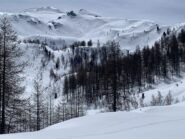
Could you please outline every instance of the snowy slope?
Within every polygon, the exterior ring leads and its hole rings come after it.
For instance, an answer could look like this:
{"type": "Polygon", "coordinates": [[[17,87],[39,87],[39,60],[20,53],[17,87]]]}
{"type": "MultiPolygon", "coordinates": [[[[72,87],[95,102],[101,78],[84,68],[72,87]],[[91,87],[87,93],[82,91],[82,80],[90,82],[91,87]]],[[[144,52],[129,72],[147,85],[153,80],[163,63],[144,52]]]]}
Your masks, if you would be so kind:
{"type": "MultiPolygon", "coordinates": [[[[159,91],[163,97],[163,99],[169,94],[167,93],[171,93],[173,97],[174,101],[178,99],[180,101],[184,101],[185,99],[185,81],[184,74],[182,78],[178,78],[172,79],[172,81],[165,82],[161,82],[157,85],[155,85],[154,84],[153,89],[152,89],[145,91],[144,90],[145,96],[144,103],[147,105],[149,105],[151,101],[152,95],[157,96],[159,91]]],[[[141,99],[141,94],[140,97],[141,99]]]]}
{"type": "Polygon", "coordinates": [[[75,11],[76,16],[70,16],[66,14],[68,13],[52,7],[46,7],[42,8],[34,8],[25,10],[19,13],[7,13],[12,21],[13,26],[15,30],[22,39],[33,39],[38,38],[41,40],[46,40],[44,39],[50,40],[55,42],[57,48],[61,48],[67,44],[70,44],[75,41],[80,40],[87,40],[92,39],[95,44],[99,40],[102,44],[109,40],[115,40],[120,43],[123,49],[135,50],[135,46],[139,45],[142,47],[148,45],[152,45],[155,41],[159,39],[164,31],[166,31],[169,26],[162,26],[158,25],[154,22],[147,20],[131,20],[119,18],[112,18],[102,17],[96,14],[83,9],[75,11]],[[161,30],[157,32],[157,26],[159,26],[161,30]]]}
{"type": "Polygon", "coordinates": [[[74,119],[61,123],[55,125],[38,132],[7,135],[1,135],[0,138],[5,139],[37,139],[96,139],[124,139],[122,138],[129,139],[184,139],[185,135],[184,128],[185,130],[185,102],[180,104],[166,107],[150,107],[129,112],[106,113],[88,116],[83,117],[74,119]]]}
{"type": "Polygon", "coordinates": [[[21,43],[21,47],[24,53],[22,59],[25,59],[23,60],[27,61],[27,65],[25,68],[23,75],[25,78],[23,84],[25,87],[25,97],[29,97],[33,94],[34,90],[34,86],[33,85],[35,80],[42,74],[42,86],[45,91],[45,95],[43,96],[47,97],[51,91],[47,89],[50,89],[54,86],[52,85],[59,86],[61,87],[57,90],[59,98],[62,94],[63,85],[62,87],[63,81],[63,75],[67,74],[69,71],[69,59],[67,59],[70,55],[71,54],[69,50],[68,52],[68,49],[61,51],[54,51],[48,47],[48,48],[53,55],[55,56],[54,59],[50,60],[47,59],[44,54],[43,50],[40,46],[40,45],[31,44],[27,44],[21,43]],[[57,59],[57,58],[61,58],[61,56],[64,56],[66,64],[67,63],[68,63],[65,68],[65,65],[61,64],[60,69],[56,70],[55,71],[55,66],[57,59]],[[61,79],[55,82],[50,77],[50,70],[53,69],[54,69],[54,71],[60,78],[61,79]],[[43,66],[43,63],[45,63],[45,66],[43,66]]]}

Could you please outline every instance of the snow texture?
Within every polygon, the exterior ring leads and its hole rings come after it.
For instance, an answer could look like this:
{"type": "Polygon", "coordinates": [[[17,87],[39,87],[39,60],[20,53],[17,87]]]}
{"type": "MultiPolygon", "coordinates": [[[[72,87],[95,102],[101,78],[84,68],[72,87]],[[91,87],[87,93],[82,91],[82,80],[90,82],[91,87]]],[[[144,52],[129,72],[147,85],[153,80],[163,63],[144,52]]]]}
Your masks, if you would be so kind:
{"type": "Polygon", "coordinates": [[[170,139],[183,139],[185,135],[184,128],[185,130],[185,103],[179,103],[181,104],[171,106],[161,107],[151,107],[140,109],[130,112],[125,112],[107,113],[92,115],[74,119],[61,123],[52,126],[38,132],[26,133],[5,135],[1,135],[0,138],[5,139],[64,139],[114,139],[112,138],[121,139],[125,138],[128,139],[170,139]]]}
{"type": "MultiPolygon", "coordinates": [[[[148,20],[132,20],[120,18],[101,17],[101,16],[89,11],[82,9],[74,11],[77,16],[73,16],[66,14],[69,12],[62,12],[61,10],[51,7],[45,7],[41,8],[33,8],[22,11],[24,12],[12,13],[6,13],[10,19],[16,32],[17,32],[20,38],[25,40],[32,39],[38,39],[42,41],[46,40],[51,42],[51,41],[55,42],[56,48],[61,48],[74,42],[80,40],[84,40],[88,41],[91,38],[95,45],[99,39],[101,44],[109,40],[114,40],[120,43],[123,49],[131,50],[131,51],[135,50],[136,46],[143,47],[147,45],[153,45],[156,40],[160,39],[160,38],[164,31],[167,31],[167,28],[171,28],[171,26],[167,26],[159,25],[152,21],[148,20]],[[160,29],[160,31],[157,30],[158,26],[160,29]]],[[[0,14],[3,15],[3,13],[0,14]]]]}

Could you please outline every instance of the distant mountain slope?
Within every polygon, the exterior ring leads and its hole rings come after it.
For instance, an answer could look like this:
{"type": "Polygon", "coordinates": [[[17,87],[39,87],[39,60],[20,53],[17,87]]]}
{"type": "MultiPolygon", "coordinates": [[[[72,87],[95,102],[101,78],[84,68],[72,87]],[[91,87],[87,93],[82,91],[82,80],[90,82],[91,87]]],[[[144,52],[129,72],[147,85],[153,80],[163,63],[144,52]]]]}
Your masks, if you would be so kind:
{"type": "Polygon", "coordinates": [[[156,21],[156,22],[169,25],[174,24],[180,22],[185,22],[185,17],[184,13],[185,11],[184,4],[185,6],[185,1],[183,0],[149,0],[151,1],[143,0],[106,0],[93,0],[1,0],[0,9],[5,12],[14,12],[21,11],[25,9],[33,8],[34,7],[53,6],[60,9],[64,10],[68,10],[75,9],[73,10],[81,9],[81,8],[90,10],[103,16],[117,17],[122,18],[132,18],[141,20],[142,19],[148,19],[156,21]]]}
{"type": "Polygon", "coordinates": [[[115,40],[120,43],[123,49],[135,50],[136,46],[142,47],[147,45],[151,45],[157,40],[161,37],[162,33],[167,30],[168,26],[162,26],[155,23],[151,21],[145,20],[140,21],[138,20],[133,20],[114,18],[101,17],[98,15],[83,9],[74,12],[75,15],[71,15],[70,12],[63,12],[59,10],[52,7],[45,7],[47,8],[29,9],[19,13],[8,13],[11,20],[14,28],[20,37],[24,39],[30,39],[39,38],[42,40],[46,39],[50,39],[56,42],[57,47],[62,47],[67,44],[70,44],[75,41],[80,40],[87,40],[92,39],[95,44],[99,40],[102,44],[109,40],[115,40]],[[63,46],[62,42],[63,40],[63,46]]]}

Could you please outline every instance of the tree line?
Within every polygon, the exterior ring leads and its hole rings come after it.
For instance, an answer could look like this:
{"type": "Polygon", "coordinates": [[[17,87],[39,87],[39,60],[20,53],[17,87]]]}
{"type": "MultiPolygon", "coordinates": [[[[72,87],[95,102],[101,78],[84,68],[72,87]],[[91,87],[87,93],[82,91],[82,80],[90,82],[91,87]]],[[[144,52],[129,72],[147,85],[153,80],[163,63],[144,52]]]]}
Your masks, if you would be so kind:
{"type": "Polygon", "coordinates": [[[160,81],[169,80],[176,76],[181,76],[180,72],[184,70],[183,66],[185,61],[185,32],[183,28],[179,33],[169,30],[163,33],[163,35],[160,40],[155,43],[152,47],[147,46],[142,49],[137,47],[135,52],[123,52],[120,47],[119,43],[112,41],[108,42],[102,46],[94,48],[80,47],[74,49],[74,55],[70,59],[71,71],[73,74],[65,77],[63,93],[68,98],[73,99],[73,96],[79,95],[83,96],[83,103],[88,106],[92,105],[105,107],[110,111],[125,110],[129,110],[132,108],[136,108],[142,105],[142,99],[144,99],[144,93],[141,99],[141,103],[138,103],[137,96],[145,90],[152,87],[150,86],[160,81]]]}

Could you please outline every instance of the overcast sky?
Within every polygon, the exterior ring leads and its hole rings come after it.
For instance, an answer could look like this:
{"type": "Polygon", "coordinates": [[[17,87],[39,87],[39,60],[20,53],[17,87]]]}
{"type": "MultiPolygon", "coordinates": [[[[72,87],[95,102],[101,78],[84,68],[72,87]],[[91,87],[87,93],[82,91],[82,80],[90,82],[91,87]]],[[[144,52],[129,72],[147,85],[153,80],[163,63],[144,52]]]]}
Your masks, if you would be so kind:
{"type": "Polygon", "coordinates": [[[16,12],[24,10],[24,9],[40,7],[52,6],[60,9],[64,11],[71,10],[77,10],[82,8],[88,10],[92,11],[99,14],[103,16],[108,16],[125,18],[132,19],[149,19],[160,23],[167,24],[172,24],[181,22],[185,22],[185,0],[0,0],[0,11],[5,12],[16,12]]]}

